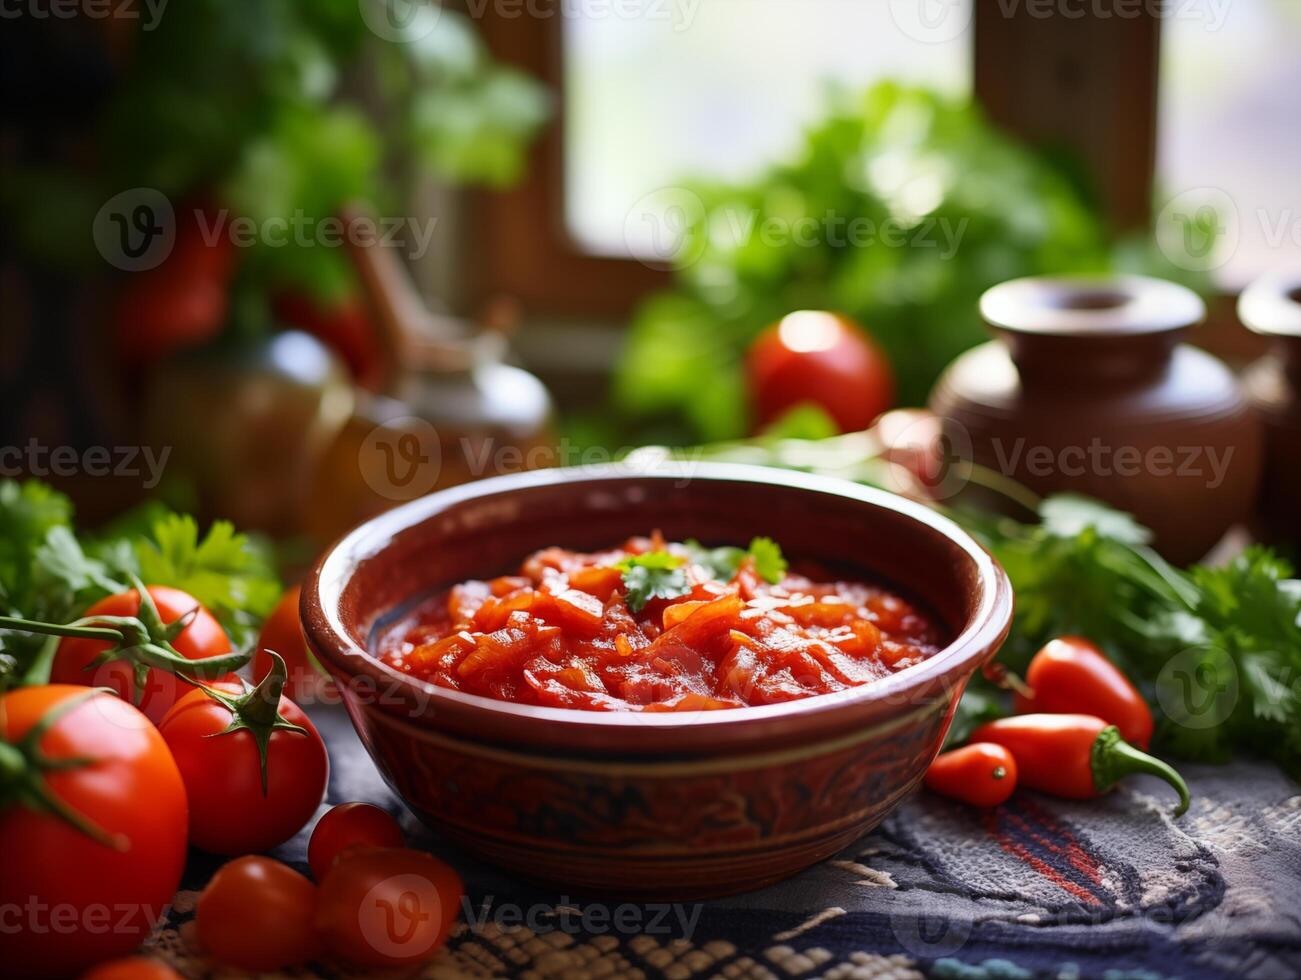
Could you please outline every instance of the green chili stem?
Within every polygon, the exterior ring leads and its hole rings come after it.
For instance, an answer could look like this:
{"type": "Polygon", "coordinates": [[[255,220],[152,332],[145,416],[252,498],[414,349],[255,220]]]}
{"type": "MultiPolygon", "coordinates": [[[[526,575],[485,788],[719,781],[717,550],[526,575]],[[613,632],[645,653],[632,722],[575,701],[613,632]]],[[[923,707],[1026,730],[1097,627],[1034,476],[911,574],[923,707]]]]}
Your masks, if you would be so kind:
{"type": "Polygon", "coordinates": [[[1186,782],[1175,769],[1166,763],[1136,748],[1121,737],[1117,727],[1111,725],[1100,732],[1093,746],[1091,760],[1096,790],[1106,792],[1123,776],[1136,773],[1146,773],[1161,778],[1174,788],[1179,795],[1180,801],[1174,813],[1177,818],[1189,808],[1190,796],[1186,782]]]}

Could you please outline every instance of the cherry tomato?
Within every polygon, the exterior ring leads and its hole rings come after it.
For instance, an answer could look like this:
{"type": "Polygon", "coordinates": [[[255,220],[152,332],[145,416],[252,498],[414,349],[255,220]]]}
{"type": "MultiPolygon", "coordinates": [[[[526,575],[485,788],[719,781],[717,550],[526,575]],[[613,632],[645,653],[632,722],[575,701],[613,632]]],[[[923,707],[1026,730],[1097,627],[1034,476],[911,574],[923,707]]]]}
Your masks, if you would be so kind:
{"type": "Polygon", "coordinates": [[[1125,740],[1142,749],[1148,749],[1154,729],[1154,721],[1147,703],[1120,670],[1092,642],[1080,637],[1069,636],[1051,640],[1032,658],[1024,680],[1034,693],[1029,697],[1019,694],[1014,697],[1015,712],[1077,713],[1094,715],[1116,726],[1125,740]]]}
{"type": "Polygon", "coordinates": [[[412,965],[427,960],[444,944],[459,913],[464,890],[460,878],[451,867],[426,852],[401,848],[355,850],[341,855],[325,875],[318,892],[316,927],[327,950],[340,959],[355,966],[378,968],[412,965]]]}
{"type": "Polygon", "coordinates": [[[318,942],[312,920],[318,891],[306,877],[286,865],[266,857],[248,856],[233,860],[219,869],[202,893],[195,908],[198,940],[211,959],[249,971],[270,971],[307,963],[317,954],[318,942]]]}
{"type": "MultiPolygon", "coordinates": [[[[138,702],[133,665],[123,660],[114,660],[94,669],[87,669],[93,660],[110,646],[105,641],[68,637],[60,641],[52,666],[50,680],[54,683],[109,687],[124,699],[137,705],[151,721],[158,722],[171,706],[192,687],[166,671],[150,668],[138,702]]],[[[231,643],[218,621],[191,596],[180,590],[164,586],[148,586],[147,591],[153,599],[163,623],[169,625],[197,608],[193,621],[170,642],[176,651],[191,660],[231,653],[231,643]]],[[[139,594],[133,590],[100,599],[86,611],[85,616],[135,616],[140,609],[139,594]]]]}
{"type": "Polygon", "coordinates": [[[254,680],[261,681],[271,669],[271,661],[266,650],[276,651],[285,661],[289,672],[286,694],[299,705],[311,705],[332,699],[334,692],[333,684],[308,648],[299,613],[300,586],[294,586],[286,591],[264,623],[258,641],[253,670],[254,680]]]}
{"type": "Polygon", "coordinates": [[[1016,760],[1008,749],[994,743],[974,743],[939,755],[925,773],[924,784],[934,792],[978,807],[995,807],[1006,801],[1015,789],[1017,781],[1016,760]]]}
{"type": "Polygon", "coordinates": [[[396,819],[386,811],[369,803],[351,802],[334,807],[321,817],[313,831],[308,848],[308,862],[317,881],[321,881],[339,856],[356,848],[402,848],[405,844],[405,838],[396,819]]]}
{"type": "Polygon", "coordinates": [[[888,360],[878,346],[855,323],[838,314],[822,311],[802,311],[790,314],[760,334],[749,350],[747,361],[749,390],[759,429],[765,427],[796,406],[811,402],[826,411],[843,433],[867,428],[876,417],[892,406],[895,390],[893,376],[888,360]]]}
{"type": "Polygon", "coordinates": [[[0,697],[0,749],[6,790],[25,780],[29,800],[33,791],[47,792],[55,804],[39,810],[0,793],[0,971],[9,976],[68,976],[105,959],[130,953],[151,932],[180,883],[186,852],[187,807],[185,789],[173,758],[154,726],[134,707],[109,693],[71,685],[48,685],[18,689],[0,697]],[[86,764],[44,765],[45,761],[87,759],[86,764]],[[69,820],[53,812],[54,807],[65,807],[69,820]]]}
{"type": "Polygon", "coordinates": [[[144,956],[131,956],[102,963],[82,975],[81,980],[181,980],[180,974],[162,961],[144,956]]]}
{"type": "Polygon", "coordinates": [[[228,705],[246,696],[240,683],[213,684],[212,693],[197,688],[180,700],[163,719],[158,728],[173,754],[190,795],[190,843],[212,853],[232,855],[264,851],[292,837],[312,817],[324,794],[328,777],[327,751],[313,723],[287,698],[279,697],[276,721],[256,691],[250,692],[245,706],[233,712],[228,705]],[[269,733],[264,765],[254,734],[260,725],[269,733]],[[237,714],[247,727],[227,732],[237,714]]]}

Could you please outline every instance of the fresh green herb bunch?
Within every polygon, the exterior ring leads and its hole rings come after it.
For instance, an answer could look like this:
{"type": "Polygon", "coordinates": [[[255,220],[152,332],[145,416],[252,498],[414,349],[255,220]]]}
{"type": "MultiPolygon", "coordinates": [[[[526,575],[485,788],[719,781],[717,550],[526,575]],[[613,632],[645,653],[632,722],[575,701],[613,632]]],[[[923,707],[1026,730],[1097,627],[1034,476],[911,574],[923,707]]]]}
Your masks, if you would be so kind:
{"type": "MultiPolygon", "coordinates": [[[[154,24],[133,33],[96,124],[93,174],[39,164],[0,168],[0,213],[8,218],[24,251],[67,268],[100,267],[88,229],[104,201],[126,188],[149,187],[167,196],[178,210],[199,193],[213,198],[206,203],[230,208],[229,218],[315,224],[305,228],[308,236],[351,199],[370,201],[382,214],[406,214],[402,198],[422,175],[451,183],[510,184],[523,172],[529,140],[550,112],[549,97],[534,79],[492,59],[468,16],[435,3],[414,4],[398,19],[383,0],[187,0],[166,6],[154,24]]],[[[324,299],[337,299],[353,287],[343,252],[290,234],[274,241],[259,239],[244,252],[240,273],[249,288],[292,285],[324,299]]]]}
{"type": "MultiPolygon", "coordinates": [[[[0,481],[0,613],[48,622],[70,622],[101,597],[129,589],[133,575],[152,585],[169,585],[191,594],[217,617],[239,652],[253,647],[261,621],[270,613],[281,592],[268,546],[235,532],[228,522],[216,521],[202,536],[194,519],[151,506],[123,519],[101,536],[77,535],[70,500],[40,482],[0,481]]],[[[35,663],[47,638],[0,629],[0,690],[18,683],[35,663]]]]}
{"type": "Polygon", "coordinates": [[[631,418],[665,421],[660,437],[676,433],[682,442],[737,438],[748,430],[742,359],[746,346],[764,327],[795,309],[834,309],[855,318],[883,344],[896,372],[901,404],[920,404],[944,364],[985,337],[975,307],[982,290],[1016,275],[1103,270],[1110,260],[1101,222],[1074,184],[1040,158],[994,130],[972,103],[884,82],[861,94],[835,93],[827,114],[807,131],[794,157],[745,184],[691,184],[703,207],[683,209],[692,218],[681,243],[675,289],[652,297],[637,310],[615,379],[615,405],[631,418]],[[758,234],[775,223],[781,227],[818,227],[814,239],[758,234]],[[849,221],[875,234],[851,240],[846,230],[849,221]]]}
{"type": "Polygon", "coordinates": [[[1234,751],[1247,751],[1275,759],[1292,775],[1301,778],[1301,586],[1287,562],[1263,548],[1253,546],[1223,566],[1198,565],[1185,572],[1168,564],[1148,547],[1149,532],[1126,515],[1081,497],[1060,496],[1044,500],[1036,526],[966,515],[966,523],[987,545],[1009,573],[1018,602],[1013,634],[1001,657],[1012,669],[1022,669],[1039,646],[1056,635],[1079,634],[1099,644],[1145,692],[1158,720],[1157,745],[1175,755],[1195,760],[1226,761],[1234,751]]]}

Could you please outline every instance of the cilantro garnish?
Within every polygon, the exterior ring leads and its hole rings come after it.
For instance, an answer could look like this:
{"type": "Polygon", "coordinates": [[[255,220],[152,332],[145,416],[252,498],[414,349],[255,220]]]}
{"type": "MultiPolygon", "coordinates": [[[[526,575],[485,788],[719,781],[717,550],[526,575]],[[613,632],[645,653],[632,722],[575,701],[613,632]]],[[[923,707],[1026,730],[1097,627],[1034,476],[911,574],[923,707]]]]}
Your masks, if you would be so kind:
{"type": "Polygon", "coordinates": [[[614,566],[621,572],[626,594],[626,601],[631,611],[640,612],[650,600],[657,598],[670,599],[679,598],[691,592],[683,566],[688,562],[685,557],[662,551],[653,551],[627,557],[614,566]]]}
{"type": "Polygon", "coordinates": [[[748,554],[754,561],[756,571],[763,579],[772,584],[778,584],[785,576],[788,564],[778,544],[769,537],[756,537],[750,542],[748,554]]]}
{"type": "Polygon", "coordinates": [[[784,578],[788,565],[778,545],[770,537],[754,537],[747,550],[732,546],[707,548],[694,539],[684,542],[691,561],[705,568],[713,577],[725,582],[734,577],[743,560],[748,557],[753,558],[756,572],[770,584],[777,584],[784,578]]]}

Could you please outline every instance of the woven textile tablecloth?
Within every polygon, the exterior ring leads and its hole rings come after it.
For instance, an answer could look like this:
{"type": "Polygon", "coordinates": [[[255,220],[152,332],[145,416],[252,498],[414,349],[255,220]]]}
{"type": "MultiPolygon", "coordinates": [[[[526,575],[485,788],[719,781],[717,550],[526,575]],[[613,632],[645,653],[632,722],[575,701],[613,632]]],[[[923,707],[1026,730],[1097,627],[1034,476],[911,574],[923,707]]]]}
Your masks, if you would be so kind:
{"type": "MultiPolygon", "coordinates": [[[[922,793],[905,802],[876,830],[834,858],[769,889],[728,899],[677,905],[620,903],[540,888],[446,850],[420,826],[385,785],[340,709],[313,713],[329,747],[332,765],[328,803],[366,799],[399,814],[413,842],[447,858],[464,876],[469,894],[450,946],[418,973],[423,977],[629,978],[871,978],[886,977],[1029,978],[1301,977],[1301,788],[1267,763],[1184,767],[1195,801],[1184,818],[1170,820],[1172,794],[1162,784],[1139,776],[1102,800],[1074,804],[1022,791],[997,811],[981,812],[922,793]]],[[[219,863],[197,855],[151,951],[189,976],[229,976],[194,950],[192,921],[195,898],[219,863]]],[[[275,853],[305,871],[306,832],[275,853]]],[[[347,976],[323,963],[295,975],[347,976]]]]}

